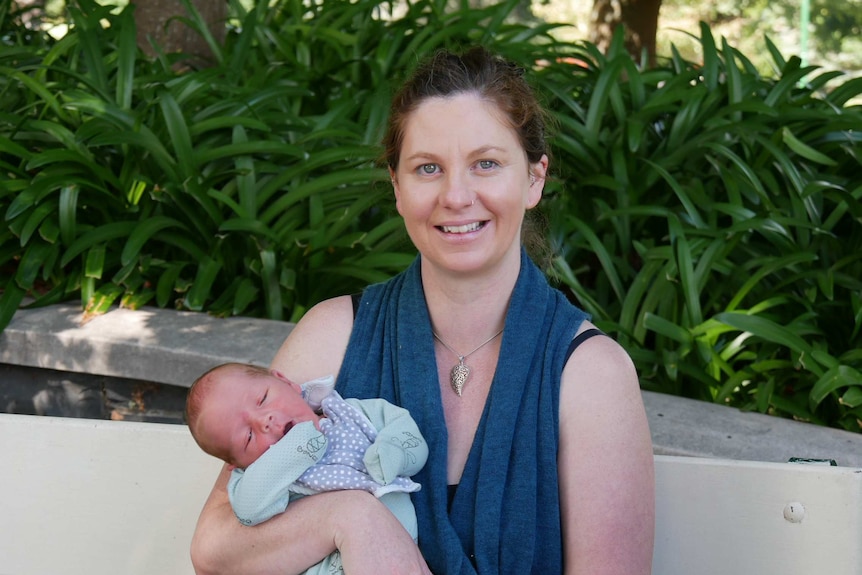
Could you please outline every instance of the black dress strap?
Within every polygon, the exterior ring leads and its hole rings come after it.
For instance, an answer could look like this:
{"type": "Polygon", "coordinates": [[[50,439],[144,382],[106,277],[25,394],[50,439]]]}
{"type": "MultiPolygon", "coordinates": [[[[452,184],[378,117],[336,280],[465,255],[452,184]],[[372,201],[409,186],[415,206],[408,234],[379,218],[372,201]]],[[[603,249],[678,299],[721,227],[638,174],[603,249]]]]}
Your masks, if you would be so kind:
{"type": "Polygon", "coordinates": [[[352,293],[351,295],[353,310],[354,319],[355,319],[359,306],[362,296],[362,292],[352,293]]]}
{"type": "Polygon", "coordinates": [[[573,338],[568,348],[565,356],[567,361],[580,344],[593,337],[599,335],[605,335],[604,332],[596,328],[591,328],[582,332],[573,338]]]}

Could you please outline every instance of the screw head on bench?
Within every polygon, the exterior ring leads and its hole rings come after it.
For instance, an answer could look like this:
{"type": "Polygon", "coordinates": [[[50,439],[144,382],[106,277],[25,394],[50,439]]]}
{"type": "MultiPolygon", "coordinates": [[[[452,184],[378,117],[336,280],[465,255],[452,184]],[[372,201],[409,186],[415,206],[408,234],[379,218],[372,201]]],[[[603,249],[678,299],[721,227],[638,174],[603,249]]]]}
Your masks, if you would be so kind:
{"type": "Polygon", "coordinates": [[[786,520],[792,523],[800,523],[804,519],[805,513],[804,506],[799,502],[790,502],[785,506],[783,514],[785,519],[786,520]]]}

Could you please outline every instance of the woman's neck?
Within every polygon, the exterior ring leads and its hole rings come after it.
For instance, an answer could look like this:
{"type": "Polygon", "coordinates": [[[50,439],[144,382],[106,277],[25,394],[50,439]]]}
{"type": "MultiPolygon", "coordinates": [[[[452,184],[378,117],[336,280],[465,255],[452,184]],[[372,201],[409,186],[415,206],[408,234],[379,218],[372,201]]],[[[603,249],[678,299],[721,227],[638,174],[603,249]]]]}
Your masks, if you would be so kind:
{"type": "Polygon", "coordinates": [[[422,261],[422,280],[433,331],[455,349],[465,349],[501,330],[504,325],[509,301],[520,271],[520,253],[516,265],[507,262],[493,270],[480,274],[447,273],[422,261]]]}

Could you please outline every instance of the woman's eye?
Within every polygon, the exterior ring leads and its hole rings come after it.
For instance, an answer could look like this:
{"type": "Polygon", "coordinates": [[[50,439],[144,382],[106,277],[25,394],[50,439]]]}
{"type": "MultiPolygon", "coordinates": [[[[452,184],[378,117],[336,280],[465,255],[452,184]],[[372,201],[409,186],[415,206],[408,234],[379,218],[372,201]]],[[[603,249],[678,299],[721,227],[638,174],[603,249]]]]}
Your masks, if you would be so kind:
{"type": "Polygon", "coordinates": [[[492,160],[480,160],[478,163],[479,168],[483,170],[488,170],[493,168],[498,164],[494,161],[492,160]]]}
{"type": "Polygon", "coordinates": [[[438,166],[435,164],[424,164],[419,167],[419,171],[423,174],[429,175],[434,174],[438,171],[438,166]]]}

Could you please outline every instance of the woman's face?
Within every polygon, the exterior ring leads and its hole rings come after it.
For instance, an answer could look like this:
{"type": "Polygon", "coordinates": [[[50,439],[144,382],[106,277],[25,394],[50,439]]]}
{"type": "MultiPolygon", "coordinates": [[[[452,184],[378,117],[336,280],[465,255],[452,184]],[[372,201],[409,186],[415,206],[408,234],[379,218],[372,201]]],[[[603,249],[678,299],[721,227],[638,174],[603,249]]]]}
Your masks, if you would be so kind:
{"type": "Polygon", "coordinates": [[[409,235],[426,262],[448,271],[463,273],[484,271],[512,259],[519,261],[521,227],[525,211],[535,206],[541,197],[548,161],[545,155],[538,163],[530,164],[514,130],[494,103],[483,100],[476,94],[468,93],[446,98],[431,98],[422,103],[407,119],[404,126],[404,138],[397,170],[391,174],[395,191],[397,208],[404,220],[409,235]]]}

